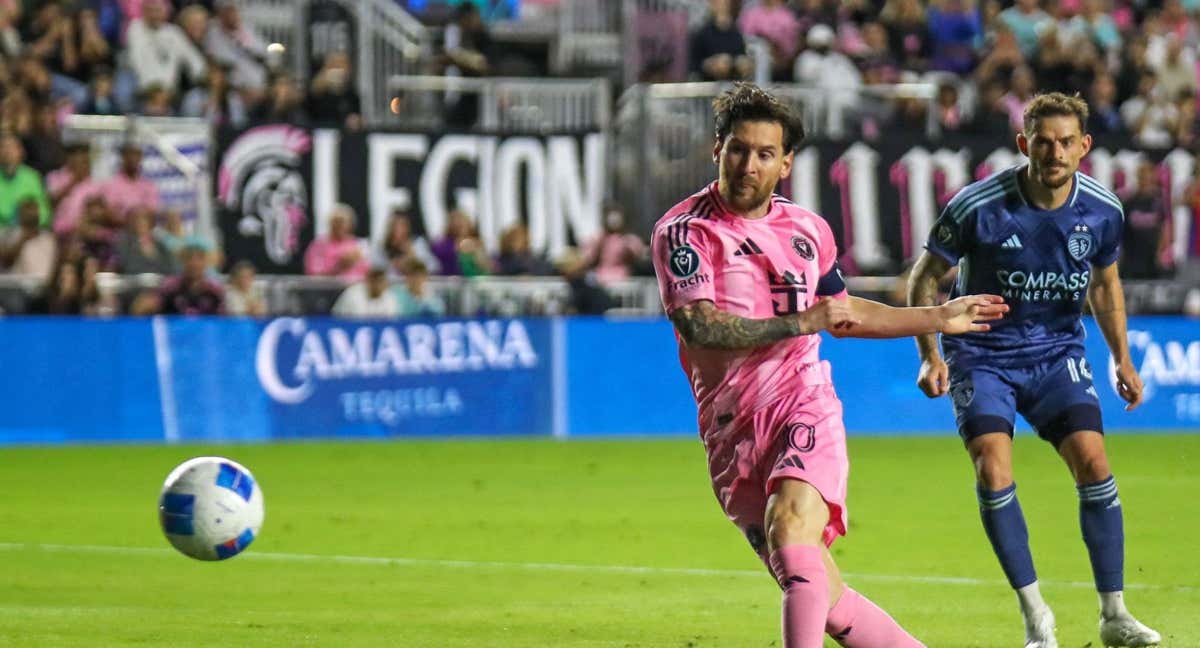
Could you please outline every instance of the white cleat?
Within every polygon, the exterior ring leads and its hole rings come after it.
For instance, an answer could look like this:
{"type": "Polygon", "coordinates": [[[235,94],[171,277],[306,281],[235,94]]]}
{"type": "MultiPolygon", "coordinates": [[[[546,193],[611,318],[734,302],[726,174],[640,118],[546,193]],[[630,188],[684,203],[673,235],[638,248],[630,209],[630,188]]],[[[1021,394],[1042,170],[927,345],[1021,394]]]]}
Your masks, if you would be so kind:
{"type": "Polygon", "coordinates": [[[1101,643],[1107,648],[1142,648],[1156,646],[1161,642],[1161,635],[1156,631],[1145,626],[1127,613],[1109,618],[1102,617],[1099,624],[1101,643]]]}
{"type": "Polygon", "coordinates": [[[1056,628],[1054,615],[1047,608],[1045,612],[1032,618],[1025,618],[1025,641],[1024,648],[1058,648],[1058,643],[1055,634],[1056,628]]]}

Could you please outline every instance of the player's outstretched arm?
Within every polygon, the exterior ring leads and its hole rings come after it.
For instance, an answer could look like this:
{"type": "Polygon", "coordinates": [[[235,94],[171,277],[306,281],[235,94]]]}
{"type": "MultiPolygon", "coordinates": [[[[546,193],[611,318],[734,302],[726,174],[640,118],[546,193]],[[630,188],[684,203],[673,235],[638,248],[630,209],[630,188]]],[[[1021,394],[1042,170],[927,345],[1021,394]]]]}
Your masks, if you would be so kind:
{"type": "MultiPolygon", "coordinates": [[[[940,281],[950,269],[950,264],[940,256],[924,251],[911,270],[907,288],[907,302],[909,306],[919,306],[928,307],[937,305],[940,281]]],[[[918,350],[921,361],[917,384],[928,397],[934,398],[947,393],[949,386],[948,368],[938,349],[936,333],[927,333],[916,336],[918,350]]]]}
{"type": "Polygon", "coordinates": [[[939,306],[923,307],[894,307],[873,301],[851,296],[848,300],[856,323],[830,328],[830,332],[838,337],[883,338],[905,337],[929,333],[959,334],[969,332],[982,332],[990,330],[989,321],[1001,318],[1010,309],[999,295],[969,295],[952,300],[939,306]]]}
{"type": "Polygon", "coordinates": [[[700,300],[692,302],[673,311],[669,316],[686,345],[690,347],[729,350],[749,349],[770,344],[786,338],[810,334],[840,326],[850,326],[860,323],[853,318],[846,300],[822,299],[806,311],[790,315],[758,319],[741,317],[721,310],[710,300],[700,300]]]}
{"type": "Polygon", "coordinates": [[[1093,279],[1088,290],[1088,304],[1104,336],[1116,365],[1117,390],[1120,396],[1127,402],[1126,412],[1136,408],[1143,399],[1143,384],[1130,356],[1127,334],[1127,324],[1123,292],[1118,273],[1118,264],[1114,262],[1106,267],[1100,268],[1093,266],[1093,279]]]}

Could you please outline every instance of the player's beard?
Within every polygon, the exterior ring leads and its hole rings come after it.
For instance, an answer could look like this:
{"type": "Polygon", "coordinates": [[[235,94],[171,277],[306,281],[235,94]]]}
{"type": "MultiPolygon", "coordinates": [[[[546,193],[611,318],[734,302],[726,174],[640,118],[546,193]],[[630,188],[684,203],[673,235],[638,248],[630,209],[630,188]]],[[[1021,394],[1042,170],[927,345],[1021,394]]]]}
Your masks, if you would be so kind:
{"type": "Polygon", "coordinates": [[[1035,170],[1038,182],[1049,189],[1057,189],[1070,182],[1073,172],[1068,164],[1061,165],[1057,168],[1050,164],[1043,164],[1038,166],[1035,170]],[[1061,175],[1051,175],[1057,172],[1061,175]]]}
{"type": "Polygon", "coordinates": [[[736,193],[735,188],[741,181],[736,182],[728,182],[723,197],[733,210],[740,213],[748,213],[756,210],[769,200],[773,190],[774,184],[754,185],[753,191],[736,193]]]}

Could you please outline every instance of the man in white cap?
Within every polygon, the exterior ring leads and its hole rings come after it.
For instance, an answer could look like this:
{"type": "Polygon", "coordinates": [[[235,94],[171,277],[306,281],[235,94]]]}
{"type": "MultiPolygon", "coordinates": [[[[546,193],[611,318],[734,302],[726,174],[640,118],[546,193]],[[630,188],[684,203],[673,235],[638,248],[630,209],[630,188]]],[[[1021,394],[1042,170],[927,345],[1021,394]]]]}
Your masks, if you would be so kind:
{"type": "Polygon", "coordinates": [[[827,135],[836,136],[842,135],[844,114],[859,104],[858,88],[862,85],[861,75],[851,60],[833,47],[836,37],[834,30],[827,25],[819,23],[810,28],[806,37],[806,49],[797,57],[794,67],[795,81],[800,84],[814,86],[823,89],[827,135]]]}

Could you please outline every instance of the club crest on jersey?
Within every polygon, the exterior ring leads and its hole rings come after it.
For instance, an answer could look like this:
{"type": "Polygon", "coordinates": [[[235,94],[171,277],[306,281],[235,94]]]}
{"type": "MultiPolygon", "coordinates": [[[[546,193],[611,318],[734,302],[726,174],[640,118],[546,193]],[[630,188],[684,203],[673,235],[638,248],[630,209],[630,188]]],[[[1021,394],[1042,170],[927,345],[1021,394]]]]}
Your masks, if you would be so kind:
{"type": "Polygon", "coordinates": [[[953,240],[953,229],[947,223],[942,223],[937,228],[935,234],[938,243],[942,245],[949,245],[953,240]]]}
{"type": "Polygon", "coordinates": [[[687,245],[683,245],[674,249],[670,254],[669,260],[668,264],[672,273],[680,278],[686,278],[691,276],[698,271],[700,264],[700,259],[698,253],[691,247],[687,245]]]}
{"type": "Polygon", "coordinates": [[[1077,261],[1082,260],[1091,252],[1094,246],[1094,238],[1087,226],[1083,224],[1077,224],[1067,239],[1067,249],[1070,255],[1077,261]]]}
{"type": "Polygon", "coordinates": [[[794,422],[785,425],[785,433],[789,447],[801,452],[809,452],[815,447],[815,430],[813,426],[802,422],[794,422]]]}
{"type": "Polygon", "coordinates": [[[951,388],[950,395],[954,404],[960,409],[968,407],[972,402],[975,394],[973,384],[968,382],[959,384],[951,388]]]}
{"type": "Polygon", "coordinates": [[[813,260],[815,256],[814,250],[812,244],[805,238],[799,235],[791,237],[791,244],[795,252],[802,258],[809,261],[813,260]]]}

